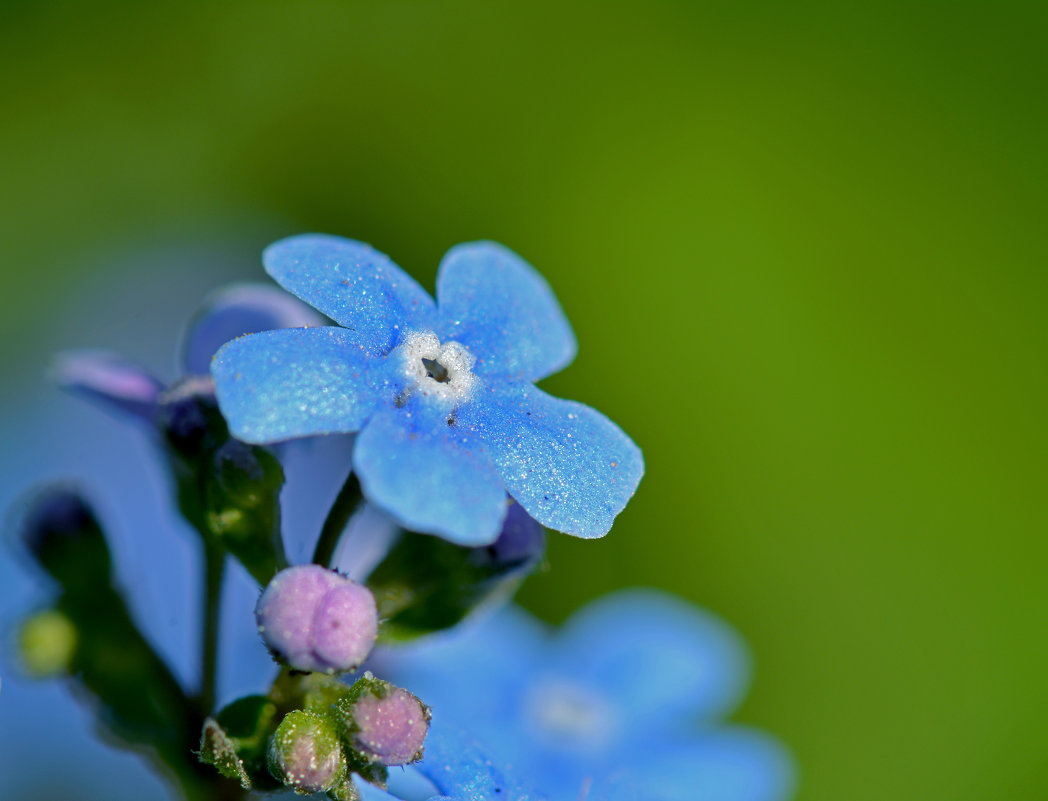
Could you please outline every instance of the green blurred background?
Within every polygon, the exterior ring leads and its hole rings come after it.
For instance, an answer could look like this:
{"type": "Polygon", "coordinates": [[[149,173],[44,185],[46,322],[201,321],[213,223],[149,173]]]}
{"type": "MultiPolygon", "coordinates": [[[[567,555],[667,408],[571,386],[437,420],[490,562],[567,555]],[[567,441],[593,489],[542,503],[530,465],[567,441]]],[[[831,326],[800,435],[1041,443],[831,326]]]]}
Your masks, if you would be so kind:
{"type": "MultiPolygon", "coordinates": [[[[781,735],[800,760],[803,801],[1047,798],[1048,558],[1046,386],[1048,4],[1040,3],[903,3],[575,2],[183,3],[7,3],[0,12],[0,331],[6,400],[16,397],[36,328],[48,324],[54,293],[73,298],[100,285],[118,253],[233,237],[252,260],[267,242],[290,233],[314,229],[370,240],[431,287],[437,259],[455,241],[492,237],[518,250],[550,278],[582,343],[577,364],[545,383],[547,390],[598,405],[644,447],[649,472],[609,538],[597,543],[553,537],[549,572],[532,579],[521,596],[532,609],[555,621],[600,592],[636,583],[666,587],[716,611],[738,627],[754,648],[758,675],[739,717],[781,735]]],[[[148,326],[149,309],[124,310],[117,290],[102,315],[136,314],[148,326]]]]}

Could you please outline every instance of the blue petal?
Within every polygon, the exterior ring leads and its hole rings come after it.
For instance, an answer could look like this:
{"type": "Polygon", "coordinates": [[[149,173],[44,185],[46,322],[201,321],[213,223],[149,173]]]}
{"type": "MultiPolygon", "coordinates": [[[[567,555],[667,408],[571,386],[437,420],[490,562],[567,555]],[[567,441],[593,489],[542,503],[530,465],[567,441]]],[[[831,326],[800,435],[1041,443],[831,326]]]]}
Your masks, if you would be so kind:
{"type": "Polygon", "coordinates": [[[263,252],[263,263],[268,273],[283,287],[353,332],[354,340],[371,355],[384,355],[393,348],[406,328],[433,328],[434,304],[428,293],[385,255],[360,242],[333,236],[312,234],[291,237],[272,244],[263,252]]]}
{"type": "Polygon", "coordinates": [[[215,356],[211,367],[220,407],[234,436],[248,443],[270,443],[312,435],[354,431],[360,428],[383,397],[381,385],[370,372],[377,361],[365,354],[350,332],[335,326],[305,329],[286,329],[253,334],[227,343],[215,356]]]}
{"type": "Polygon", "coordinates": [[[426,741],[424,760],[416,766],[440,791],[456,801],[541,801],[541,797],[515,777],[508,766],[500,766],[485,752],[482,745],[468,736],[439,720],[439,711],[435,711],[433,723],[426,741]]]}
{"type": "Polygon", "coordinates": [[[475,402],[462,409],[463,420],[467,416],[481,428],[484,441],[508,491],[533,518],[550,528],[587,539],[604,536],[634,493],[645,469],[641,452],[624,432],[600,413],[582,404],[555,398],[528,384],[515,384],[485,387],[475,402]]]}
{"type": "Polygon", "coordinates": [[[182,362],[185,373],[192,375],[206,375],[213,356],[222,345],[242,335],[276,329],[325,325],[324,318],[300,301],[275,287],[262,284],[241,284],[224,288],[210,295],[189,324],[181,345],[182,362]]]}
{"type": "Polygon", "coordinates": [[[504,488],[481,441],[464,425],[448,426],[445,414],[437,415],[418,402],[410,402],[402,408],[387,407],[375,415],[358,437],[354,452],[354,466],[367,499],[387,512],[410,530],[435,534],[458,544],[472,546],[488,545],[497,538],[506,512],[507,500],[504,488]]]}
{"type": "Polygon", "coordinates": [[[632,733],[666,731],[679,722],[698,718],[715,719],[731,711],[741,700],[748,685],[751,672],[746,645],[731,627],[711,614],[670,595],[656,590],[634,589],[615,592],[588,605],[573,616],[557,633],[548,665],[580,683],[592,687],[620,709],[620,715],[632,733]]]}
{"type": "Polygon", "coordinates": [[[689,738],[690,742],[670,741],[640,744],[631,758],[594,785],[591,798],[603,801],[631,801],[637,797],[652,801],[785,801],[793,797],[796,781],[793,761],[783,747],[771,737],[744,727],[726,727],[689,738]]]}
{"type": "Polygon", "coordinates": [[[106,351],[85,350],[67,352],[59,355],[52,368],[53,377],[65,389],[96,400],[130,415],[149,421],[154,421],[157,413],[159,396],[163,389],[162,383],[142,367],[117,354],[106,351]]]}
{"type": "Polygon", "coordinates": [[[508,375],[535,381],[560,370],[575,358],[577,344],[569,323],[547,282],[533,267],[507,248],[492,242],[475,242],[455,246],[444,257],[438,270],[437,291],[442,337],[460,341],[477,357],[476,372],[494,375],[508,375]]]}

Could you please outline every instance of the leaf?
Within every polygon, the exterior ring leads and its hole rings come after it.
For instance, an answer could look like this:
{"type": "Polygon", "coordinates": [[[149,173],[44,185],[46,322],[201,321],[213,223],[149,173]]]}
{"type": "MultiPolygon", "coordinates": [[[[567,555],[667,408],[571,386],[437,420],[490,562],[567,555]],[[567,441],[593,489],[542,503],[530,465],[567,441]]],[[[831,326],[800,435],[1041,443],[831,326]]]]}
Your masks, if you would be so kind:
{"type": "Polygon", "coordinates": [[[538,524],[531,521],[538,531],[532,546],[518,553],[508,554],[498,541],[489,547],[469,548],[453,544],[433,536],[404,532],[365,582],[375,596],[381,622],[379,637],[381,641],[393,642],[406,640],[454,626],[479,606],[508,599],[541,560],[545,539],[538,524]]]}

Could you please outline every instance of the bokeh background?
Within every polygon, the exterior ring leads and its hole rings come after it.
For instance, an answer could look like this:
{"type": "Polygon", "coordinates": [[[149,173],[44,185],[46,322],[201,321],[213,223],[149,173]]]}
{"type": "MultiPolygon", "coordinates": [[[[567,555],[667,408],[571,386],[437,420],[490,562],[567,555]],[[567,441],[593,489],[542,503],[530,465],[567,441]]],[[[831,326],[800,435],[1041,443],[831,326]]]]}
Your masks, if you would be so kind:
{"type": "MultiPolygon", "coordinates": [[[[1048,5],[1034,2],[551,2],[91,2],[9,2],[0,6],[0,354],[5,500],[40,470],[103,458],[121,427],[79,413],[41,378],[48,351],[75,345],[117,346],[171,374],[179,321],[208,288],[233,278],[263,278],[257,255],[270,240],[309,229],[369,240],[431,287],[438,257],[456,241],[492,237],[516,249],[548,275],[582,343],[576,364],[543,384],[551,393],[592,403],[622,425],[646,451],[648,476],[611,534],[599,543],[552,537],[548,572],[530,579],[521,600],[554,622],[590,598],[625,584],[664,586],[725,616],[751,643],[757,669],[752,691],[738,718],[780,735],[801,765],[800,800],[1048,798],[1045,721],[1048,704],[1048,556],[1046,386],[1048,5]]],[[[29,726],[19,690],[59,726],[61,693],[5,681],[0,702],[0,738],[10,752],[29,726]]],[[[20,763],[19,798],[46,797],[63,757],[32,744],[20,763]]],[[[82,717],[62,729],[63,751],[134,771],[135,759],[98,756],[82,717]]],[[[146,531],[128,538],[124,566],[160,566],[146,531]]],[[[0,610],[22,608],[26,584],[6,567],[0,610]]],[[[76,797],[118,797],[96,771],[84,770],[76,797]]],[[[138,473],[114,456],[110,470],[138,473]]]]}

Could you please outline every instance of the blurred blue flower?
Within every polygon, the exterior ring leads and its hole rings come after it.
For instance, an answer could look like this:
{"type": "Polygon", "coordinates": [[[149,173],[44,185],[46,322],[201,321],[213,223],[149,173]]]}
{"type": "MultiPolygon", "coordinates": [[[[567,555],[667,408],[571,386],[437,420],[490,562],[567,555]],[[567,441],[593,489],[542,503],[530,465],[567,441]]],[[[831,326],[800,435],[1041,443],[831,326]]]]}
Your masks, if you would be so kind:
{"type": "Polygon", "coordinates": [[[363,801],[393,801],[400,799],[435,801],[547,801],[546,796],[539,794],[523,780],[513,766],[493,760],[486,748],[476,739],[450,725],[434,720],[426,740],[424,760],[400,772],[391,770],[388,791],[384,791],[364,782],[357,782],[363,801]]]}
{"type": "Polygon", "coordinates": [[[244,334],[272,329],[323,325],[324,319],[311,309],[287,294],[270,286],[253,284],[236,284],[212,293],[193,317],[186,329],[180,349],[180,366],[184,383],[191,385],[180,392],[177,384],[166,393],[164,384],[147,369],[114,352],[99,350],[74,350],[60,354],[52,368],[53,376],[64,388],[97,401],[124,414],[153,423],[159,423],[163,407],[173,405],[192,392],[211,391],[208,367],[215,352],[226,342],[244,334]]]}
{"type": "Polygon", "coordinates": [[[749,663],[744,645],[729,626],[685,602],[655,591],[627,590],[605,597],[582,609],[554,635],[519,609],[510,608],[480,624],[376,656],[376,669],[426,699],[435,717],[471,731],[493,758],[506,760],[553,801],[627,801],[782,801],[792,795],[792,762],[777,741],[754,730],[721,722],[742,698],[749,679],[749,663]]]}
{"type": "Polygon", "coordinates": [[[352,459],[367,498],[413,530],[438,534],[458,544],[477,546],[494,541],[506,512],[506,491],[541,524],[579,537],[603,537],[636,489],[644,469],[641,452],[615,424],[588,406],[548,396],[532,383],[566,366],[577,352],[575,338],[549,286],[528,263],[501,245],[483,242],[457,245],[441,260],[437,280],[438,307],[427,293],[386,256],[359,242],[330,236],[304,235],[276,242],[263,253],[266,270],[285,288],[335,320],[340,327],[269,332],[234,340],[219,351],[212,365],[220,406],[237,438],[261,444],[320,434],[360,431],[352,459]]]}

